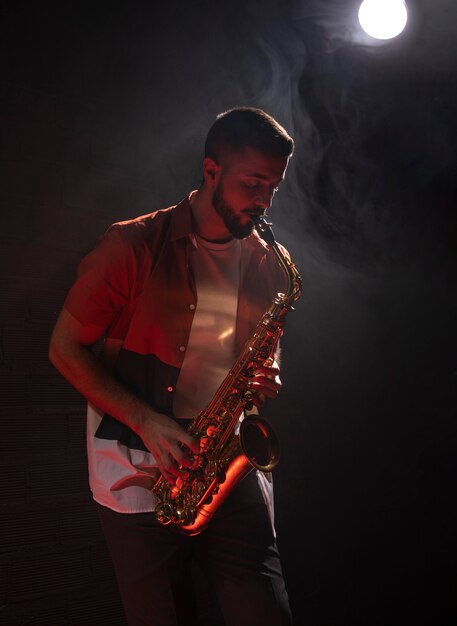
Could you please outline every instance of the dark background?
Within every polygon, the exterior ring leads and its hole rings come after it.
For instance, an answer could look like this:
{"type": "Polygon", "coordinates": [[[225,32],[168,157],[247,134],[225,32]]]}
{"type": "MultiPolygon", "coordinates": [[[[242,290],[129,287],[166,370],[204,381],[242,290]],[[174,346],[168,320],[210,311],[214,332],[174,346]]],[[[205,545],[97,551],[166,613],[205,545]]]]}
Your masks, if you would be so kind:
{"type": "Polygon", "coordinates": [[[235,105],[261,106],[276,117],[296,138],[297,148],[286,180],[270,212],[278,239],[287,246],[304,279],[303,297],[289,318],[283,345],[283,393],[267,410],[282,441],[283,457],[276,474],[277,531],[292,604],[298,626],[373,626],[457,623],[457,577],[455,564],[456,340],[456,216],[455,212],[457,9],[453,0],[410,1],[410,21],[403,35],[382,45],[362,35],[356,23],[357,1],[302,1],[270,0],[221,3],[203,0],[182,3],[122,2],[60,5],[3,3],[0,16],[1,77],[0,377],[1,381],[0,622],[6,626],[120,626],[124,624],[110,564],[87,487],[84,435],[84,402],[51,367],[46,357],[49,335],[79,261],[109,224],[175,203],[199,184],[204,136],[217,113],[235,105]]]}

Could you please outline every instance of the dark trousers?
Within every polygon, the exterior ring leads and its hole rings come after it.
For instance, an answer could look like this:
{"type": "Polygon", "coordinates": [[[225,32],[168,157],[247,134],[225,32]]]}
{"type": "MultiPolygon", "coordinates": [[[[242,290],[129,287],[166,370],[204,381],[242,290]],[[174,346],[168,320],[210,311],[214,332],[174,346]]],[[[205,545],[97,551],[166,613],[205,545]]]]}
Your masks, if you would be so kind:
{"type": "Polygon", "coordinates": [[[183,536],[159,524],[152,513],[120,514],[102,506],[98,506],[103,529],[114,564],[122,601],[129,626],[196,626],[204,623],[216,626],[283,626],[291,624],[291,616],[277,548],[266,506],[259,488],[255,472],[251,472],[235,489],[219,510],[207,529],[195,537],[183,536]],[[209,621],[198,615],[192,578],[196,562],[207,580],[208,589],[214,596],[218,616],[209,621]]]}

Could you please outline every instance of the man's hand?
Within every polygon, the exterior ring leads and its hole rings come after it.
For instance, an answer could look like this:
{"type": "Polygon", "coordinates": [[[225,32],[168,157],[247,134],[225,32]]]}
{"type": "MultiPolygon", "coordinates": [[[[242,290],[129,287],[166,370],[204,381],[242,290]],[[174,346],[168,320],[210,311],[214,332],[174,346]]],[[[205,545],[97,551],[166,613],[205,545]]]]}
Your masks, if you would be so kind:
{"type": "Polygon", "coordinates": [[[193,463],[193,455],[199,453],[199,443],[194,439],[175,421],[167,416],[147,409],[141,418],[137,432],[148,449],[153,455],[163,476],[169,483],[174,484],[177,478],[182,472],[179,467],[191,467],[193,463]]]}
{"type": "Polygon", "coordinates": [[[277,361],[272,361],[271,359],[267,359],[261,366],[257,365],[251,384],[251,388],[254,394],[253,399],[254,406],[260,407],[264,405],[267,397],[270,398],[274,398],[277,396],[282,385],[279,375],[280,370],[277,361]]]}

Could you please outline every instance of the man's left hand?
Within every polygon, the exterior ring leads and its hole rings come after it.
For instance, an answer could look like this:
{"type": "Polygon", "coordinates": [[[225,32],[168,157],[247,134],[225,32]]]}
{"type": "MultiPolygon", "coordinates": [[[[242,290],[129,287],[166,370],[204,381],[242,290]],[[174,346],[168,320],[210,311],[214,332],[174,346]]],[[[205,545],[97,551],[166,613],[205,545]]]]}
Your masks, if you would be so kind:
{"type": "Polygon", "coordinates": [[[253,392],[253,402],[255,406],[260,407],[264,405],[267,398],[275,398],[278,394],[282,384],[279,375],[280,370],[277,361],[272,361],[269,359],[261,365],[257,365],[251,383],[251,388],[253,392]]]}

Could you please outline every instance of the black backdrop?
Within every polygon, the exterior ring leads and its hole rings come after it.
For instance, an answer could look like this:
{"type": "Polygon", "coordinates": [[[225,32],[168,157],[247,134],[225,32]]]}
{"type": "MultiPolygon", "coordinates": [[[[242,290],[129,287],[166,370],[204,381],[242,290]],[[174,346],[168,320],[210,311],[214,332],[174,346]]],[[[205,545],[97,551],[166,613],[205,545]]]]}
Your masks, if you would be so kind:
{"type": "Polygon", "coordinates": [[[303,297],[288,322],[284,343],[282,395],[267,410],[282,440],[283,458],[276,475],[277,530],[297,625],[454,624],[457,618],[454,521],[456,346],[455,86],[457,9],[451,0],[410,2],[411,19],[404,35],[383,45],[363,38],[356,25],[357,1],[289,2],[270,0],[220,4],[203,0],[160,6],[146,2],[51,6],[21,3],[3,6],[1,17],[2,95],[1,287],[2,475],[1,614],[5,624],[123,624],[109,563],[86,490],[83,403],[52,370],[45,355],[49,333],[79,260],[109,223],[175,203],[199,182],[203,139],[216,113],[238,104],[261,106],[278,118],[295,137],[298,145],[287,179],[271,210],[278,239],[288,247],[305,280],[303,297]]]}

